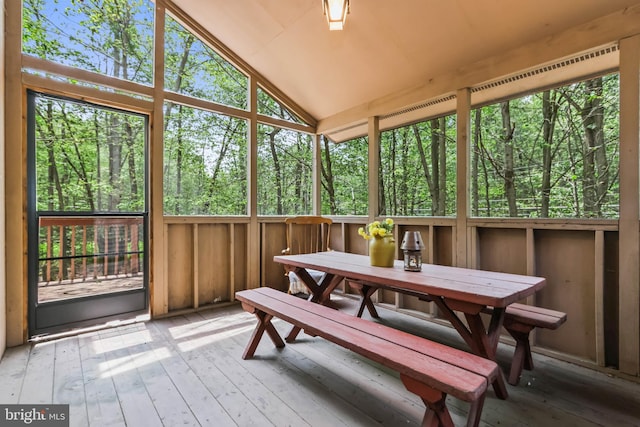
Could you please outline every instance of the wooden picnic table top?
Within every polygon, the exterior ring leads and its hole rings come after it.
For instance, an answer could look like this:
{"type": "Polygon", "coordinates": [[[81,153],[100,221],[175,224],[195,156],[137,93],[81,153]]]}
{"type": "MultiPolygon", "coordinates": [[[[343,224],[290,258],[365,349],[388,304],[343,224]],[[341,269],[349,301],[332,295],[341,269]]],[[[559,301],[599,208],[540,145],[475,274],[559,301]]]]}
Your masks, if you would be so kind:
{"type": "Polygon", "coordinates": [[[506,307],[511,304],[533,294],[547,284],[545,278],[539,277],[429,264],[423,264],[420,272],[405,271],[401,260],[395,261],[394,267],[388,268],[371,266],[368,256],[335,251],[330,251],[310,254],[274,256],[274,261],[289,266],[323,271],[340,277],[374,283],[413,292],[432,295],[463,302],[494,307],[506,307]]]}

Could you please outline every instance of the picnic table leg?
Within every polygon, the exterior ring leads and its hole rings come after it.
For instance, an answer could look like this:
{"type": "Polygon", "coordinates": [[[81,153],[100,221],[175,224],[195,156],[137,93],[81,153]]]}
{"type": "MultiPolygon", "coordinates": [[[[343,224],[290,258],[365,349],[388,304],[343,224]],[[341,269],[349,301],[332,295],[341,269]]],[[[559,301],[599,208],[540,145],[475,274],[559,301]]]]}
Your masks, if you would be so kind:
{"type": "Polygon", "coordinates": [[[361,298],[360,306],[356,315],[357,317],[361,317],[366,306],[370,314],[374,318],[379,318],[379,315],[370,297],[377,291],[377,287],[373,287],[361,282],[355,281],[349,281],[349,286],[354,289],[360,294],[361,298]]]}
{"type": "Polygon", "coordinates": [[[258,319],[258,323],[244,352],[242,357],[244,360],[252,358],[265,330],[276,347],[281,348],[285,346],[285,344],[275,328],[271,322],[273,316],[265,313],[254,308],[253,311],[258,319]]]}
{"type": "Polygon", "coordinates": [[[474,354],[480,354],[481,352],[478,342],[473,337],[471,332],[468,328],[448,305],[444,301],[442,298],[434,298],[433,300],[441,311],[444,316],[449,320],[453,327],[457,330],[461,337],[469,346],[474,354]]]}
{"type": "MultiPolygon", "coordinates": [[[[330,274],[326,274],[323,280],[318,284],[311,277],[305,269],[301,268],[297,268],[294,270],[307,286],[311,293],[308,300],[320,304],[330,306],[330,294],[343,279],[343,277],[330,274]],[[315,285],[310,284],[312,281],[315,285]]],[[[284,340],[289,343],[293,343],[302,329],[294,325],[284,340]]]]}
{"type": "MultiPolygon", "coordinates": [[[[471,335],[476,343],[476,347],[478,351],[477,355],[495,361],[498,341],[500,330],[504,316],[504,309],[495,308],[489,327],[489,331],[486,330],[481,318],[480,314],[472,315],[473,314],[464,313],[471,332],[471,335]]],[[[504,400],[508,398],[508,394],[502,370],[498,368],[498,373],[492,385],[497,397],[504,400]]]]}
{"type": "MultiPolygon", "coordinates": [[[[486,330],[478,309],[474,314],[465,311],[465,317],[467,321],[468,327],[459,319],[453,310],[442,297],[432,298],[436,304],[469,346],[474,354],[495,361],[499,335],[504,319],[504,308],[495,308],[493,312],[488,332],[486,330]]],[[[497,397],[504,400],[508,398],[508,393],[504,379],[503,373],[500,368],[492,385],[496,393],[497,397]]]]}
{"type": "Polygon", "coordinates": [[[329,305],[330,299],[330,294],[341,281],[342,277],[327,273],[319,283],[310,275],[306,269],[299,267],[295,267],[293,270],[295,273],[305,285],[310,292],[309,301],[320,303],[324,305],[329,305]]]}

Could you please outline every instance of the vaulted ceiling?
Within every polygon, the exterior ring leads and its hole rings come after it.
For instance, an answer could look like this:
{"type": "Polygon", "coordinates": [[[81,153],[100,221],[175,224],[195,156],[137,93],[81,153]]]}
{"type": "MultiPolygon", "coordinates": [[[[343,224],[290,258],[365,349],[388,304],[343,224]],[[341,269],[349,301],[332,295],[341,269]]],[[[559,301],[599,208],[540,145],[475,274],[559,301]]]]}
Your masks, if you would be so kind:
{"type": "Polygon", "coordinates": [[[329,31],[320,0],[174,0],[174,3],[302,108],[321,123],[356,110],[366,111],[368,107],[397,93],[405,93],[475,63],[503,55],[524,45],[552,39],[568,29],[587,25],[593,21],[612,14],[624,17],[631,10],[637,18],[640,0],[403,0],[351,0],[351,9],[344,31],[329,31]]]}

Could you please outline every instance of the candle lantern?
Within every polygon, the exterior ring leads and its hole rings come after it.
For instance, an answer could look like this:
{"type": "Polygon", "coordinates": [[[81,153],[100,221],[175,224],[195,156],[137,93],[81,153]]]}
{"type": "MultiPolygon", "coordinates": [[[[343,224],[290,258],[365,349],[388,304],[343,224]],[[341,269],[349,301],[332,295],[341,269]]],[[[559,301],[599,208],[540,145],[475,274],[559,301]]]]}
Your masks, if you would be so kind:
{"type": "Polygon", "coordinates": [[[401,246],[404,253],[404,270],[409,271],[421,271],[422,263],[422,250],[424,246],[420,232],[416,231],[407,231],[404,235],[401,246]]]}

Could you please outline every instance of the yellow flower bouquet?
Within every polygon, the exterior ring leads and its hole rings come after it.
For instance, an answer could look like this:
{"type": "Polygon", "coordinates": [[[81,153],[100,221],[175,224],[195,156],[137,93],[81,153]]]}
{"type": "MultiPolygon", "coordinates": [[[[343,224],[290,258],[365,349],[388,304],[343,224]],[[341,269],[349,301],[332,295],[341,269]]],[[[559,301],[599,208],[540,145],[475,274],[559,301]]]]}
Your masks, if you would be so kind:
{"type": "Polygon", "coordinates": [[[365,227],[360,227],[357,233],[367,240],[375,237],[379,237],[392,236],[393,230],[393,226],[394,222],[390,217],[382,221],[375,221],[369,224],[365,227]]]}

